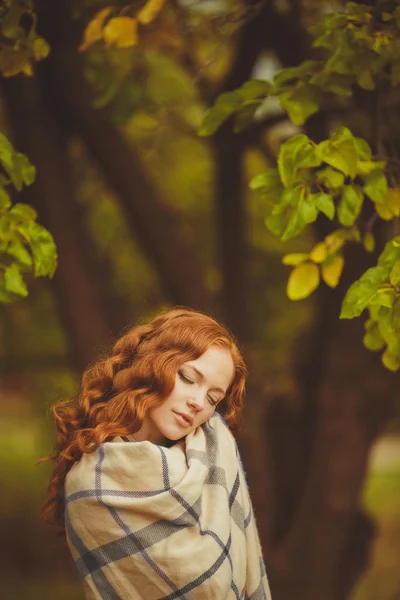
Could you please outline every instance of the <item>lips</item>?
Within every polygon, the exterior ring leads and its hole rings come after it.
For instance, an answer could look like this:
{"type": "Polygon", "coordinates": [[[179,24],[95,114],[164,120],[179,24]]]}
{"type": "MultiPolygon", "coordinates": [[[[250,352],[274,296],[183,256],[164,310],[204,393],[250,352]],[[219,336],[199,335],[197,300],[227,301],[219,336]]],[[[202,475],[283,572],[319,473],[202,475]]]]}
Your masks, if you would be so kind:
{"type": "Polygon", "coordinates": [[[191,426],[193,423],[193,418],[189,415],[186,413],[182,413],[175,411],[174,411],[176,415],[180,416],[181,417],[183,422],[184,422],[189,426],[191,426]]]}

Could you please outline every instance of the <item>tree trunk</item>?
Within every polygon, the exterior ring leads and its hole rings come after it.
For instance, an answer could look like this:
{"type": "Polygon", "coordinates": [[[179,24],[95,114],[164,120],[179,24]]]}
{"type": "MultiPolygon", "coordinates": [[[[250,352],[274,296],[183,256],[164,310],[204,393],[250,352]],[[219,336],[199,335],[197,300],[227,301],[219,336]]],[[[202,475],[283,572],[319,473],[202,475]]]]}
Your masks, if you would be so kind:
{"type": "Polygon", "coordinates": [[[94,251],[83,225],[81,212],[74,200],[74,191],[70,176],[70,168],[65,150],[66,141],[62,131],[52,116],[50,107],[44,105],[37,80],[20,76],[1,82],[18,150],[26,153],[37,169],[36,182],[24,192],[24,200],[33,204],[37,208],[41,222],[50,230],[55,239],[59,254],[59,265],[54,278],[54,283],[60,314],[70,345],[71,361],[80,371],[95,359],[102,347],[121,326],[120,313],[106,306],[103,293],[109,284],[104,272],[100,275],[93,261],[94,251]]]}
{"type": "Polygon", "coordinates": [[[340,287],[333,291],[321,290],[317,300],[319,304],[314,326],[298,345],[297,354],[304,357],[298,367],[299,385],[299,400],[297,412],[282,404],[272,412],[269,424],[269,435],[273,452],[276,479],[279,483],[275,489],[282,494],[276,502],[275,551],[273,555],[272,578],[276,600],[285,600],[294,596],[299,600],[344,600],[367,564],[372,532],[370,521],[360,512],[360,495],[365,477],[369,452],[373,443],[389,416],[394,396],[396,377],[383,368],[377,354],[368,351],[362,346],[363,329],[362,320],[339,321],[340,304],[347,286],[362,274],[372,260],[358,246],[347,253],[345,270],[340,287]],[[311,453],[307,452],[304,442],[311,435],[311,453]],[[296,477],[296,470],[303,476],[296,477]]]}

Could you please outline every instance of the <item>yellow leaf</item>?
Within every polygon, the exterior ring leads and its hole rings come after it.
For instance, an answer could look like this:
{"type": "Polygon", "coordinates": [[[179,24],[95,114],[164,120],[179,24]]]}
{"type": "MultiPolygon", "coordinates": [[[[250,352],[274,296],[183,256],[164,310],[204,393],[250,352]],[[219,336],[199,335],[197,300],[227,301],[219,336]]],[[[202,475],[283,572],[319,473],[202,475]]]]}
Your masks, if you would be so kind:
{"type": "Polygon", "coordinates": [[[23,73],[28,76],[32,76],[33,75],[33,71],[32,64],[29,62],[27,62],[24,66],[22,70],[23,73]]]}
{"type": "Polygon", "coordinates": [[[294,253],[292,254],[288,254],[284,256],[282,260],[283,264],[293,266],[299,265],[309,258],[309,255],[305,253],[294,253]]]}
{"type": "Polygon", "coordinates": [[[400,363],[399,358],[392,355],[387,348],[386,349],[382,355],[381,358],[383,365],[389,370],[393,372],[394,372],[398,371],[400,367],[400,363]]]}
{"type": "Polygon", "coordinates": [[[137,20],[142,24],[148,24],[153,21],[161,10],[166,0],[148,0],[144,7],[140,10],[137,16],[137,20]]]}
{"type": "Polygon", "coordinates": [[[32,46],[35,58],[38,61],[42,59],[47,57],[50,51],[50,47],[49,45],[44,38],[38,37],[33,41],[33,42],[32,46]]]}
{"type": "Polygon", "coordinates": [[[112,11],[112,7],[106,7],[98,12],[94,17],[88,24],[84,32],[83,41],[79,48],[80,52],[86,50],[89,46],[98,41],[102,39],[103,35],[103,29],[104,23],[107,18],[112,11]]]}
{"type": "Polygon", "coordinates": [[[129,17],[116,17],[109,20],[103,31],[103,37],[107,46],[114,44],[120,48],[132,47],[138,43],[137,24],[136,19],[129,17]]]}
{"type": "Polygon", "coordinates": [[[339,235],[332,233],[325,238],[325,243],[327,247],[328,253],[329,254],[333,254],[337,252],[344,244],[345,242],[344,238],[339,235]]]}
{"type": "Polygon", "coordinates": [[[338,285],[343,269],[344,265],[344,261],[343,257],[338,255],[333,257],[326,266],[322,266],[322,277],[325,282],[329,287],[334,288],[338,285]]]}
{"type": "Polygon", "coordinates": [[[287,288],[287,294],[290,300],[300,300],[307,297],[318,287],[320,279],[320,275],[318,267],[315,264],[309,263],[298,265],[292,272],[289,277],[287,288]]]}
{"type": "Polygon", "coordinates": [[[386,220],[390,220],[396,217],[400,216],[400,188],[390,188],[388,191],[386,201],[382,204],[376,204],[375,207],[378,214],[382,219],[386,220]]]}
{"type": "Polygon", "coordinates": [[[319,242],[321,243],[316,244],[312,250],[310,254],[310,257],[312,261],[318,264],[321,263],[327,258],[328,254],[328,250],[326,244],[323,242],[319,242]]]}

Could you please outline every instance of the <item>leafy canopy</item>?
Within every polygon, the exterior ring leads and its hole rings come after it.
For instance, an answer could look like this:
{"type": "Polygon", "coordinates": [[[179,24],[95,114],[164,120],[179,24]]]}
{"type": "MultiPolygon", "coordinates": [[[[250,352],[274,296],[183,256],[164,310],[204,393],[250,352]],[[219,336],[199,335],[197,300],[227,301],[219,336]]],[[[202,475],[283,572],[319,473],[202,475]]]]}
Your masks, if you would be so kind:
{"type": "MultiPolygon", "coordinates": [[[[331,288],[337,287],[345,265],[344,250],[348,243],[361,243],[367,252],[373,252],[376,244],[371,225],[378,219],[398,222],[400,215],[400,164],[397,156],[375,157],[367,141],[354,136],[348,127],[342,126],[333,131],[329,138],[317,144],[303,133],[296,134],[281,145],[277,159],[277,166],[255,176],[249,186],[260,193],[264,201],[266,228],[284,242],[301,234],[306,227],[321,217],[332,221],[332,232],[309,252],[284,255],[283,262],[292,268],[287,287],[288,297],[293,300],[305,299],[323,282],[331,288]],[[373,216],[365,223],[364,215],[366,206],[373,216]]],[[[372,6],[350,2],[345,4],[343,11],[329,13],[310,32],[314,39],[313,46],[321,49],[321,60],[308,60],[295,67],[284,68],[277,72],[273,81],[250,80],[238,89],[222,94],[205,114],[199,133],[204,136],[211,135],[226,121],[232,119],[236,133],[252,122],[258,109],[268,97],[278,97],[281,106],[295,125],[302,125],[311,115],[327,107],[351,107],[351,98],[357,86],[373,97],[374,103],[390,119],[392,109],[399,101],[400,71],[400,1],[383,1],[372,6]]],[[[369,269],[351,285],[345,296],[340,318],[355,318],[368,311],[364,344],[369,350],[383,350],[382,361],[386,368],[395,371],[400,370],[400,236],[388,241],[378,259],[377,266],[369,269]]],[[[379,140],[380,130],[374,134],[379,140]]]]}

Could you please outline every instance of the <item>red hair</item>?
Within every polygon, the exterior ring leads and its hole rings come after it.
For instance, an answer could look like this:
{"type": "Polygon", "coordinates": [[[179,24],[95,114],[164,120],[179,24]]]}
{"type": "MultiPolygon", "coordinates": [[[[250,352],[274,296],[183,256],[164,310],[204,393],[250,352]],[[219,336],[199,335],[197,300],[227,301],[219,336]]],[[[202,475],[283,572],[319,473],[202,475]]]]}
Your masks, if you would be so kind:
{"type": "Polygon", "coordinates": [[[222,413],[229,426],[235,428],[239,425],[243,407],[246,369],[243,359],[233,337],[228,330],[207,315],[188,309],[177,308],[157,316],[149,322],[132,328],[116,342],[108,356],[88,368],[83,375],[79,393],[71,399],[55,403],[51,408],[56,424],[56,441],[53,454],[41,460],[55,462],[48,489],[49,496],[42,506],[41,514],[46,521],[64,529],[64,482],[67,474],[75,462],[79,461],[83,453],[91,453],[101,444],[117,436],[126,436],[138,431],[148,411],[162,403],[173,391],[177,369],[185,362],[198,359],[212,344],[231,351],[234,364],[234,375],[223,403],[222,413]]]}

